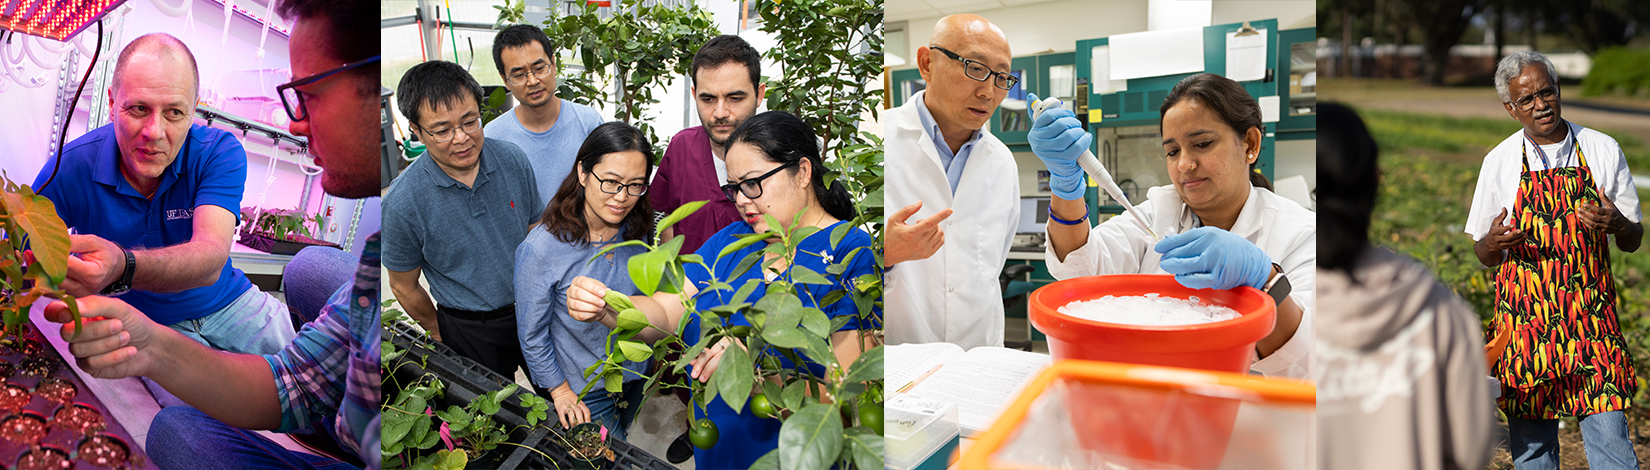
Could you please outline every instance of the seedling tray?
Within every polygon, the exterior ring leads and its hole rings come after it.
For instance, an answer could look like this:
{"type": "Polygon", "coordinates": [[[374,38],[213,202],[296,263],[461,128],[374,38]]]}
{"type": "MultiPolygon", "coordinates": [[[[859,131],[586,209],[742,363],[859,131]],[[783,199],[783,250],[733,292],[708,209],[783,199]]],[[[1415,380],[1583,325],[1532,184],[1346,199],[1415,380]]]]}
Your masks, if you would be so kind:
{"type": "Polygon", "coordinates": [[[340,246],[331,243],[315,244],[309,244],[277,239],[260,233],[250,233],[242,232],[238,242],[250,248],[272,254],[293,255],[304,248],[311,246],[327,246],[335,248],[340,246]]]}
{"type": "MultiPolygon", "coordinates": [[[[131,436],[108,412],[108,408],[90,390],[54,347],[31,324],[23,324],[22,339],[12,338],[0,345],[0,424],[0,465],[7,469],[26,470],[43,463],[38,457],[50,454],[49,459],[68,459],[74,468],[150,469],[155,467],[131,436]]],[[[69,468],[58,460],[49,468],[69,468]]]]}
{"type": "MultiPolygon", "coordinates": [[[[395,323],[385,331],[395,345],[406,349],[408,355],[422,357],[427,367],[422,367],[413,360],[406,361],[392,373],[404,381],[410,381],[426,372],[433,373],[448,385],[441,406],[453,405],[462,406],[477,396],[504,388],[514,382],[441,344],[429,340],[409,324],[395,323]]],[[[500,469],[526,468],[575,469],[574,461],[561,443],[569,437],[553,423],[546,428],[542,422],[540,427],[521,428],[511,433],[510,440],[525,447],[502,445],[492,451],[503,459],[495,466],[500,469]]],[[[613,451],[613,459],[600,469],[674,470],[675,466],[626,442],[614,439],[609,441],[609,449],[613,451]]],[[[520,399],[513,396],[506,399],[495,419],[509,427],[527,426],[526,411],[520,405],[520,399]]],[[[516,394],[534,393],[524,388],[516,394]]]]}

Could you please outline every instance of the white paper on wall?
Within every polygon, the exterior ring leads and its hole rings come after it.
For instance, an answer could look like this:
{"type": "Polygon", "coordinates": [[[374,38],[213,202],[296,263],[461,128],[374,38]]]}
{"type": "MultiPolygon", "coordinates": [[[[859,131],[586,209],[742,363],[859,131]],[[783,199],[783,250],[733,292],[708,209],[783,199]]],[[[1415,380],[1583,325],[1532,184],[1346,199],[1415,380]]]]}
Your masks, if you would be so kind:
{"type": "Polygon", "coordinates": [[[1243,36],[1236,36],[1236,32],[1226,32],[1226,66],[1225,77],[1238,82],[1264,79],[1267,67],[1266,52],[1268,44],[1267,30],[1261,29],[1258,34],[1243,36]]]}
{"type": "Polygon", "coordinates": [[[1140,32],[1110,36],[1110,79],[1115,80],[1151,77],[1204,71],[1204,40],[1201,26],[1169,30],[1140,32]]]}
{"type": "Polygon", "coordinates": [[[1262,114],[1263,122],[1277,122],[1279,119],[1280,97],[1275,96],[1265,96],[1258,98],[1258,104],[1262,114]]]}
{"type": "Polygon", "coordinates": [[[1091,93],[1098,94],[1115,93],[1127,90],[1127,80],[1111,80],[1110,75],[1110,46],[1098,46],[1091,49],[1091,93]]]}

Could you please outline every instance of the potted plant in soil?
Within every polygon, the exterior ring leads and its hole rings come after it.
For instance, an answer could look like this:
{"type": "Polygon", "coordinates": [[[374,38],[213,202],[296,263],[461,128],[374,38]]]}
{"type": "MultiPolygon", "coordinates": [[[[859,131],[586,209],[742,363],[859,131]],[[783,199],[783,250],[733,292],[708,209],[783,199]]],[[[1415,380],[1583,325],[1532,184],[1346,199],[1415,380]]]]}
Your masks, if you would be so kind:
{"type": "Polygon", "coordinates": [[[243,207],[242,212],[242,220],[239,243],[258,250],[274,254],[293,254],[307,246],[330,246],[336,248],[340,245],[313,238],[325,225],[325,219],[319,215],[310,215],[300,210],[266,209],[255,207],[243,207]]]}
{"type": "Polygon", "coordinates": [[[612,460],[613,455],[607,444],[607,433],[605,427],[593,422],[587,422],[573,426],[569,431],[565,444],[574,465],[574,469],[583,469],[594,470],[606,468],[608,463],[612,460]]]}

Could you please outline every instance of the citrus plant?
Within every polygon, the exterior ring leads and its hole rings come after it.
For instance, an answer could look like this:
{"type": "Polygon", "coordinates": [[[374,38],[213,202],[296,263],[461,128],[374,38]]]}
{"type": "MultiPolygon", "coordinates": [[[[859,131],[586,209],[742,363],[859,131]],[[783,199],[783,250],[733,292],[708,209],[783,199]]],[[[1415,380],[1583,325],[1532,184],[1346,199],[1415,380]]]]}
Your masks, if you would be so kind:
{"type": "MultiPolygon", "coordinates": [[[[722,249],[714,263],[738,261],[731,276],[737,278],[750,269],[767,269],[779,263],[790,267],[769,283],[753,280],[737,287],[715,278],[702,291],[720,290],[734,292],[728,303],[700,311],[693,297],[681,298],[687,311],[671,334],[650,345],[633,339],[649,322],[627,299],[609,302],[619,315],[609,338],[608,356],[583,372],[591,380],[581,395],[600,383],[610,392],[621,391],[625,361],[661,360],[674,351],[682,355],[654,372],[630,371],[647,378],[645,389],[651,392],[659,387],[691,389],[698,407],[706,408],[718,398],[735,411],[743,408],[747,400],[756,400],[755,412],[782,420],[778,448],[755,463],[757,468],[882,468],[881,409],[883,370],[881,345],[864,351],[852,365],[837,361],[831,335],[856,318],[867,324],[880,324],[880,272],[834,283],[823,274],[842,276],[856,256],[875,256],[863,247],[830,261],[825,274],[794,263],[801,241],[819,232],[817,226],[782,227],[775,218],[765,215],[770,231],[740,236],[740,240],[722,249]],[[709,382],[699,382],[680,374],[704,349],[725,338],[740,340],[747,348],[728,347],[709,382]],[[808,303],[828,306],[840,301],[853,302],[858,314],[831,318],[818,308],[806,307],[800,295],[812,295],[798,285],[821,284],[842,287],[808,303]],[[772,242],[740,260],[724,259],[745,247],[772,242]],[[694,315],[702,318],[699,337],[682,337],[694,315]],[[727,325],[727,317],[742,314],[752,325],[727,325]],[[806,365],[810,363],[823,365],[827,373],[819,377],[806,365]],[[746,301],[760,288],[766,292],[755,302],[746,301]],[[778,257],[763,263],[769,253],[778,257]]],[[[643,295],[683,292],[686,286],[685,266],[707,264],[699,254],[680,254],[683,236],[660,242],[628,241],[605,248],[594,259],[619,246],[640,245],[648,251],[630,258],[628,269],[632,280],[643,295]]],[[[689,434],[696,445],[707,448],[716,444],[716,430],[708,420],[697,420],[689,434]]],[[[661,232],[703,206],[703,201],[683,205],[660,222],[661,232]]],[[[861,346],[879,343],[878,330],[858,330],[852,341],[861,346]]],[[[856,223],[839,224],[828,236],[835,247],[856,223]]]]}
{"type": "Polygon", "coordinates": [[[0,222],[0,291],[0,317],[3,321],[3,328],[0,332],[0,344],[9,344],[29,320],[29,311],[33,303],[43,298],[58,298],[64,300],[70,311],[77,335],[82,325],[76,300],[60,288],[66,277],[71,244],[68,230],[49,199],[34,193],[30,186],[17,184],[0,174],[0,222]]]}

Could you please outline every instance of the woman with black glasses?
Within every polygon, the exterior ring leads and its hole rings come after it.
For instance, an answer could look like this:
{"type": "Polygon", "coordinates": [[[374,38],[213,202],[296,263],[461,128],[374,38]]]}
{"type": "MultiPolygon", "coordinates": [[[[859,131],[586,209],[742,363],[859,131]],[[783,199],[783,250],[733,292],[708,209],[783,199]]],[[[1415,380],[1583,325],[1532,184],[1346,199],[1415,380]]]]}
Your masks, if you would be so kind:
{"type": "MultiPolygon", "coordinates": [[[[848,194],[839,182],[826,186],[818,141],[812,130],[795,115],[772,110],[749,119],[730,135],[727,158],[729,184],[722,188],[745,219],[716,232],[697,252],[706,264],[686,266],[688,285],[683,294],[695,299],[695,307],[702,311],[732,303],[734,289],[708,289],[713,280],[738,288],[750,282],[766,283],[792,274],[793,267],[785,264],[787,257],[764,251],[779,240],[775,237],[722,254],[722,250],[749,234],[811,227],[819,229],[802,240],[790,260],[826,279],[826,284],[794,284],[803,307],[818,308],[829,317],[857,316],[859,310],[847,295],[824,305],[819,304],[833,292],[852,288],[856,278],[875,272],[870,235],[856,227],[847,227],[840,241],[832,244],[833,231],[850,223],[856,214],[848,194]],[[740,271],[741,262],[753,254],[764,258],[757,266],[740,271]],[[847,262],[840,274],[831,274],[830,265],[847,262]]],[[[781,421],[755,416],[748,403],[737,412],[719,399],[702,409],[695,406],[695,420],[711,419],[720,433],[715,446],[695,451],[695,464],[701,468],[748,468],[759,458],[776,448],[781,421]]],[[[700,337],[700,316],[685,311],[681,295],[659,292],[649,297],[631,296],[655,328],[646,328],[635,337],[643,341],[657,341],[672,331],[693,342],[700,337]],[[691,315],[683,331],[674,331],[684,315],[691,315]]],[[[568,291],[568,312],[573,319],[613,326],[618,315],[601,298],[612,285],[601,279],[580,277],[568,291]]],[[[852,318],[829,336],[836,360],[845,365],[854,363],[864,350],[875,347],[856,330],[880,328],[880,311],[869,320],[852,318]]],[[[709,382],[728,347],[745,347],[736,341],[726,340],[707,346],[691,364],[690,377],[709,382]]],[[[751,325],[742,311],[723,317],[726,326],[751,325]]],[[[766,289],[757,288],[744,302],[758,303],[766,289]]],[[[823,377],[826,369],[818,364],[807,364],[814,374],[823,377]]],[[[764,354],[779,356],[776,348],[768,347],[764,354]]],[[[782,358],[782,367],[797,367],[782,358]]]]}
{"type": "MultiPolygon", "coordinates": [[[[514,276],[518,333],[532,383],[540,394],[553,401],[560,423],[564,426],[593,421],[607,427],[611,436],[624,440],[636,400],[629,407],[618,408],[619,394],[611,394],[598,384],[582,397],[577,394],[589,381],[584,370],[607,356],[608,327],[572,320],[564,313],[566,294],[575,277],[595,279],[622,292],[636,293],[627,270],[629,257],[642,252],[640,246],[622,246],[592,260],[605,247],[628,240],[648,240],[653,232],[652,212],[646,199],[648,177],[653,168],[654,154],[647,137],[640,130],[621,122],[609,122],[594,128],[576,154],[575,170],[566,177],[536,225],[516,251],[514,276]]],[[[627,363],[626,370],[643,372],[645,364],[627,363]]],[[[630,398],[639,398],[640,387],[627,387],[630,398]]],[[[625,374],[626,381],[640,378],[634,372],[625,374]]],[[[601,377],[601,368],[588,377],[601,377]]]]}

